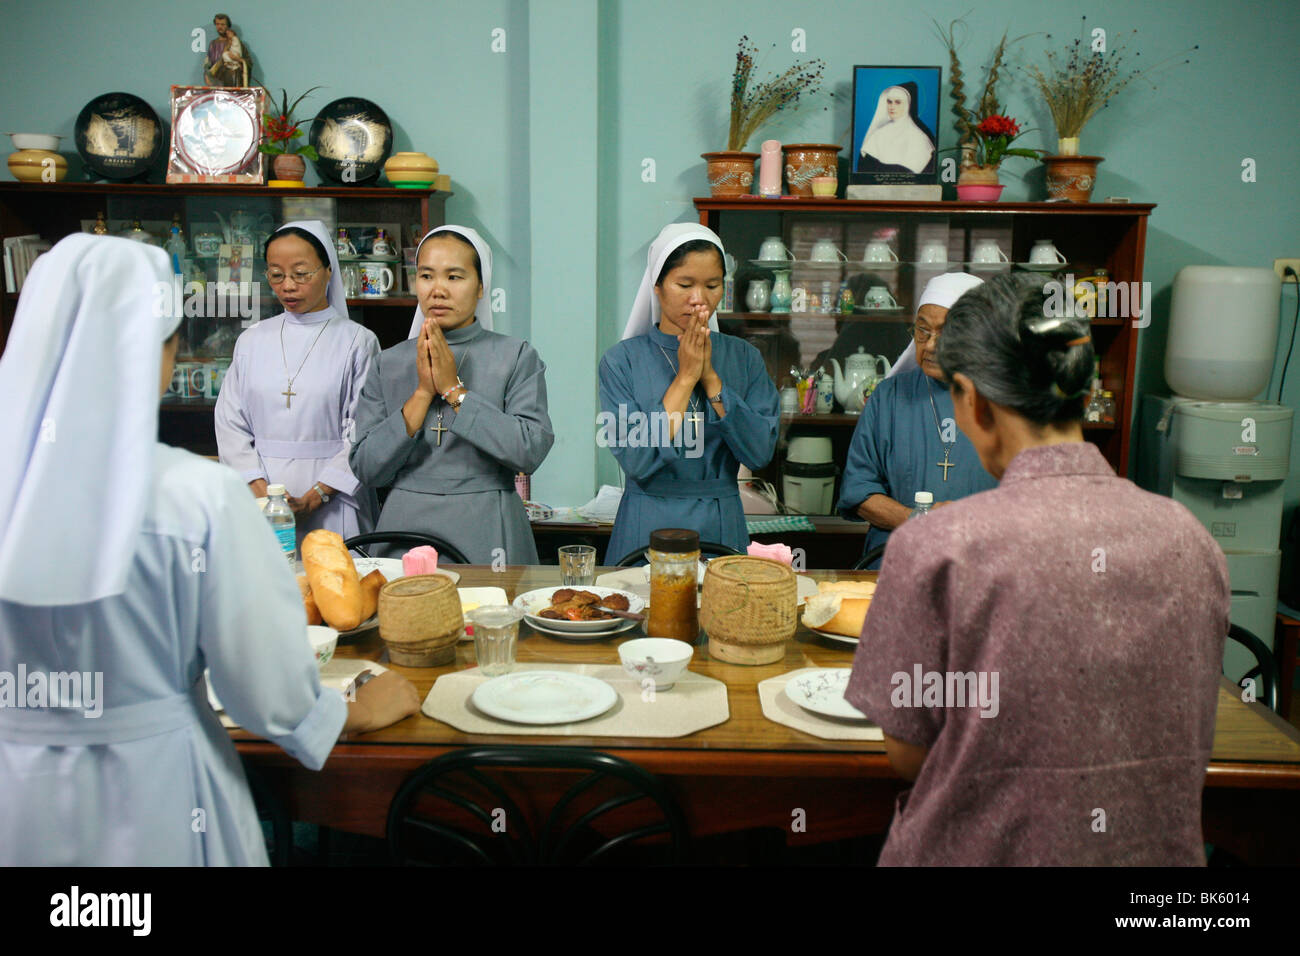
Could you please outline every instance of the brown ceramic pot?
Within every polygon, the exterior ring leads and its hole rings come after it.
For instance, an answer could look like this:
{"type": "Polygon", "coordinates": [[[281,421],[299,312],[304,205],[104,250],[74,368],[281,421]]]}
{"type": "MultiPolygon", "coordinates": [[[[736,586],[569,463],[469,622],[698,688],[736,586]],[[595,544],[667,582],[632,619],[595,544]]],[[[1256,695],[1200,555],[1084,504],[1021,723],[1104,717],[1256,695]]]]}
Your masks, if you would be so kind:
{"type": "Polygon", "coordinates": [[[1097,165],[1103,161],[1103,157],[1074,155],[1043,156],[1043,161],[1046,166],[1046,182],[1049,198],[1084,203],[1091,201],[1091,196],[1096,180],[1097,165]]]}
{"type": "Polygon", "coordinates": [[[759,154],[740,151],[719,151],[701,154],[708,164],[707,172],[710,194],[714,198],[731,198],[751,194],[754,180],[754,162],[759,158],[759,154]]]}
{"type": "Polygon", "coordinates": [[[276,180],[290,182],[302,182],[305,171],[305,161],[302,156],[294,154],[280,154],[273,157],[272,165],[273,175],[276,180]]]}
{"type": "Polygon", "coordinates": [[[800,143],[783,145],[784,167],[787,189],[790,195],[812,197],[812,178],[821,176],[838,177],[838,157],[841,147],[835,144],[800,143]]]}

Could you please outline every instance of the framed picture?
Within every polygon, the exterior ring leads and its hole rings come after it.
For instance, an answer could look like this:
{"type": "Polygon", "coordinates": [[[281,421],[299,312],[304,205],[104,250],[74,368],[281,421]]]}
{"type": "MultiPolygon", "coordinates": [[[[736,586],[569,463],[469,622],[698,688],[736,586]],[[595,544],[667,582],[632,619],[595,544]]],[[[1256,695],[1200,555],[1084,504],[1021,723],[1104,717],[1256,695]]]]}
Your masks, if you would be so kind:
{"type": "Polygon", "coordinates": [[[850,183],[865,185],[932,185],[938,183],[937,131],[940,104],[941,66],[854,66],[853,87],[853,140],[851,146],[850,183]]]}
{"type": "Polygon", "coordinates": [[[222,243],[219,248],[218,271],[218,281],[222,283],[237,282],[243,284],[249,283],[253,280],[254,247],[250,244],[232,244],[222,243]]]}
{"type": "Polygon", "coordinates": [[[173,86],[171,144],[166,181],[170,183],[225,183],[262,185],[265,179],[262,154],[257,150],[261,141],[264,92],[257,88],[222,88],[173,86]]]}

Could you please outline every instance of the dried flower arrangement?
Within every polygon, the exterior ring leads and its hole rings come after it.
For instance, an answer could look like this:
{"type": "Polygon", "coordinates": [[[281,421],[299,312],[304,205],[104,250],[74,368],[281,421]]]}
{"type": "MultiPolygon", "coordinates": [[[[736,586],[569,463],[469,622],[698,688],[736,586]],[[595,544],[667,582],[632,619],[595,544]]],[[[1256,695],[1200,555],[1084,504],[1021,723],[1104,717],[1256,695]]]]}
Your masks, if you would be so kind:
{"type": "Polygon", "coordinates": [[[961,134],[958,143],[958,147],[975,146],[980,137],[977,129],[983,121],[991,117],[1003,115],[1002,108],[997,96],[996,87],[1006,60],[1008,48],[1025,37],[1008,40],[1005,31],[997,46],[975,109],[966,107],[964,77],[957,50],[958,45],[955,39],[956,26],[964,21],[959,19],[951,22],[946,30],[934,23],[950,54],[951,93],[953,101],[952,111],[956,117],[955,126],[961,134]]]}
{"type": "Polygon", "coordinates": [[[756,131],[776,113],[784,109],[794,109],[802,99],[820,91],[825,65],[822,59],[814,59],[802,64],[797,62],[779,75],[761,82],[752,82],[755,66],[754,57],[758,49],[746,35],[739,40],[731,92],[730,126],[727,149],[733,151],[742,150],[756,131]]]}

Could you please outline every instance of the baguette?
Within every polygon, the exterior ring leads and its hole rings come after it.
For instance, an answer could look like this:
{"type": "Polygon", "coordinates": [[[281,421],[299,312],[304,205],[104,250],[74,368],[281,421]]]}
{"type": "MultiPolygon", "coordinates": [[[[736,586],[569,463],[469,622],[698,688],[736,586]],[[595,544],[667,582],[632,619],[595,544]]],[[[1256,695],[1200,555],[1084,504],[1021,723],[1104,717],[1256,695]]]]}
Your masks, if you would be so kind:
{"type": "Polygon", "coordinates": [[[388,580],[377,568],[360,580],[363,596],[362,621],[367,621],[377,613],[379,591],[388,580]]]}
{"type": "Polygon", "coordinates": [[[851,637],[860,637],[863,629],[867,612],[871,602],[871,598],[845,597],[834,592],[823,593],[807,599],[803,623],[810,628],[851,637]]]}
{"type": "Polygon", "coordinates": [[[306,574],[299,574],[297,578],[306,614],[308,625],[319,625],[324,622],[312,594],[306,574]]]}
{"type": "Polygon", "coordinates": [[[851,581],[829,582],[818,582],[818,589],[820,594],[834,593],[844,597],[863,598],[872,598],[876,589],[876,583],[871,581],[851,581]]]}
{"type": "Polygon", "coordinates": [[[339,534],[318,528],[304,537],[301,546],[303,562],[314,600],[326,624],[338,631],[348,631],[356,628],[362,621],[362,590],[354,564],[339,534]]]}

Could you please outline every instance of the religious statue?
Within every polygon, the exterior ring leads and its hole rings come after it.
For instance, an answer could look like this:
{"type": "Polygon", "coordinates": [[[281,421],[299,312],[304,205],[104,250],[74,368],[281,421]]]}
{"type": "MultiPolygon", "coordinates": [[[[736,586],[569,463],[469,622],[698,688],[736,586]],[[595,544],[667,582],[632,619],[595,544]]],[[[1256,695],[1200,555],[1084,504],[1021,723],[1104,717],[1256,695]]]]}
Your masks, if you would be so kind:
{"type": "Polygon", "coordinates": [[[214,17],[213,23],[218,35],[209,46],[205,64],[205,81],[207,85],[227,87],[245,87],[249,86],[250,58],[245,54],[242,44],[233,28],[229,17],[222,12],[214,17]]]}

